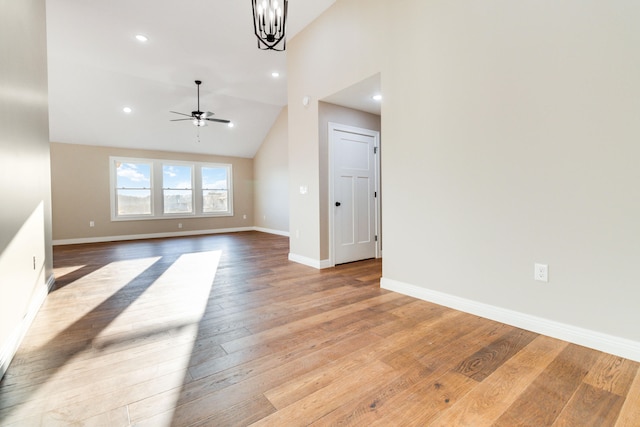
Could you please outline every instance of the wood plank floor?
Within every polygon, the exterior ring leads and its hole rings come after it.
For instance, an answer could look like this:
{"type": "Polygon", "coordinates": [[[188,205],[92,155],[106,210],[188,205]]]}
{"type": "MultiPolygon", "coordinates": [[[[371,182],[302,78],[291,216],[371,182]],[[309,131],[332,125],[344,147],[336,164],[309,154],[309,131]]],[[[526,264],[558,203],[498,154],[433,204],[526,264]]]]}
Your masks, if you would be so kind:
{"type": "Polygon", "coordinates": [[[287,261],[288,238],[255,232],[233,234],[58,247],[54,248],[56,284],[0,384],[0,426],[317,426],[340,425],[369,426],[640,426],[640,371],[637,363],[380,289],[381,260],[369,260],[320,271],[287,261]]]}

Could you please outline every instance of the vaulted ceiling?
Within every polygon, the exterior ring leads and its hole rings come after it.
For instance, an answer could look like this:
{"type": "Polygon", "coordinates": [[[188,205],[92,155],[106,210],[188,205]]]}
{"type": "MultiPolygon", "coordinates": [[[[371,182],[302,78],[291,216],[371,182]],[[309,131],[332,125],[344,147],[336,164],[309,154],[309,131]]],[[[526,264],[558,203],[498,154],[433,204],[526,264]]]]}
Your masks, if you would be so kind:
{"type": "MultiPolygon", "coordinates": [[[[57,142],[253,157],[283,106],[287,103],[286,52],[260,51],[253,33],[251,0],[47,0],[47,18],[49,82],[50,139],[57,142]],[[189,121],[170,122],[179,117],[169,111],[189,113],[196,109],[196,86],[193,80],[202,80],[200,110],[215,112],[215,117],[231,120],[235,126],[231,128],[224,124],[214,123],[198,128],[189,121]],[[135,38],[139,33],[149,38],[147,42],[140,42],[135,38]],[[124,106],[132,109],[131,113],[123,113],[124,106]],[[280,77],[273,77],[272,72],[279,72],[280,77]]],[[[289,5],[288,39],[292,38],[336,0],[290,0],[289,5]]]]}

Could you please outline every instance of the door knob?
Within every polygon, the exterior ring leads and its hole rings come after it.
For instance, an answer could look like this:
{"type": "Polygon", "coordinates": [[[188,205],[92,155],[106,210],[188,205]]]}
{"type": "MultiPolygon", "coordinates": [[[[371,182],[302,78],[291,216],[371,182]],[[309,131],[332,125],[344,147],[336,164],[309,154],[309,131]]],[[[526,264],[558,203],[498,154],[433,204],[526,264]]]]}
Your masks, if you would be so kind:
{"type": "Polygon", "coordinates": [[[335,202],[335,206],[337,207],[341,206],[341,203],[339,202],[335,202]]]}

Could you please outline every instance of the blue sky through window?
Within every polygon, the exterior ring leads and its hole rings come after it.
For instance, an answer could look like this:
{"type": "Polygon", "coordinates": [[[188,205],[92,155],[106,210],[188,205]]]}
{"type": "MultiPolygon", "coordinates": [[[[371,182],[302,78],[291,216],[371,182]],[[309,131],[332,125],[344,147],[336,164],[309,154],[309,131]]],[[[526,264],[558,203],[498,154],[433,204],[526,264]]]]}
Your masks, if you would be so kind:
{"type": "Polygon", "coordinates": [[[142,163],[117,163],[117,188],[150,188],[151,180],[150,181],[151,173],[151,165],[142,163]]]}
{"type": "Polygon", "coordinates": [[[191,176],[192,172],[192,166],[167,165],[163,165],[163,188],[182,189],[192,189],[192,180],[191,176]]]}
{"type": "Polygon", "coordinates": [[[220,168],[202,167],[202,188],[210,190],[213,189],[228,189],[227,180],[227,168],[220,168]]]}

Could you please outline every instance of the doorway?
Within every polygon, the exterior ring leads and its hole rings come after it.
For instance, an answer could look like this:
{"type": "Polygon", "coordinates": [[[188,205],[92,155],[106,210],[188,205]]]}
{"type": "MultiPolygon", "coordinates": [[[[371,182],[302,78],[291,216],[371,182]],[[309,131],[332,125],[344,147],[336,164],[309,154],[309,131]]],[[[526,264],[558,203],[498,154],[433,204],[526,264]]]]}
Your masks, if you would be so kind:
{"type": "Polygon", "coordinates": [[[329,210],[332,265],[380,257],[380,241],[379,237],[380,223],[380,198],[379,149],[380,135],[377,131],[329,122],[330,196],[329,210]]]}

